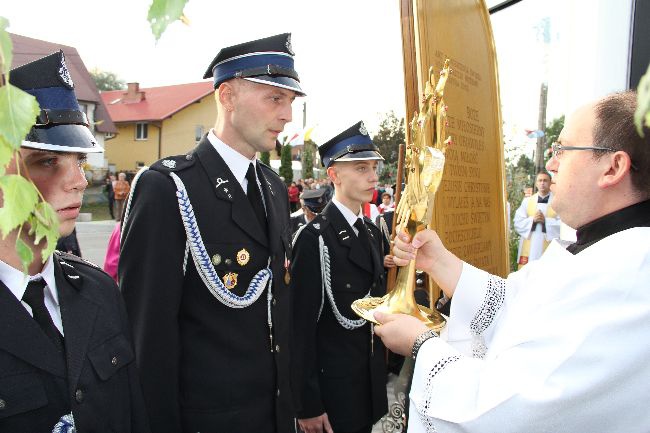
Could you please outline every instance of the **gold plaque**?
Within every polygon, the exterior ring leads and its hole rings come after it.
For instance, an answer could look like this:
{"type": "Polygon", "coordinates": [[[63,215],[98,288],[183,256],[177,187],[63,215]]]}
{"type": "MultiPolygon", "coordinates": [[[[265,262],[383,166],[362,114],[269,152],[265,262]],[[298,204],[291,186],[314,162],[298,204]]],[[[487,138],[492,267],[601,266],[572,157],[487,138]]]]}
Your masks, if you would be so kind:
{"type": "Polygon", "coordinates": [[[214,254],[212,257],[212,261],[213,265],[217,266],[221,263],[222,259],[220,255],[221,254],[214,254]]]}
{"type": "Polygon", "coordinates": [[[236,260],[240,266],[244,266],[249,262],[250,256],[249,252],[244,248],[237,252],[236,260]]]}
{"type": "Polygon", "coordinates": [[[226,274],[225,274],[223,278],[223,282],[226,288],[230,290],[234,289],[236,287],[238,274],[236,273],[231,272],[226,274]]]}

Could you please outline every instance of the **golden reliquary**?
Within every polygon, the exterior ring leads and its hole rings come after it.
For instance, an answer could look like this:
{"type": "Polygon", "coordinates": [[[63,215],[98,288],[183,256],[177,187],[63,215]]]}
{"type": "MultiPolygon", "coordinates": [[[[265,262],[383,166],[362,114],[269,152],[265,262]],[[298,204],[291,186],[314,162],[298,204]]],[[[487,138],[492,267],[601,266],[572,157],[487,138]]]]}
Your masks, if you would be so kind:
{"type": "MultiPolygon", "coordinates": [[[[407,231],[411,237],[431,223],[435,195],[442,179],[445,161],[445,150],[451,142],[451,137],[445,138],[447,105],[443,101],[444,88],[450,73],[449,60],[446,60],[436,85],[433,68],[429,68],[429,79],[426,83],[419,113],[415,113],[410,125],[412,143],[406,146],[405,163],[405,187],[396,209],[395,216],[397,225],[396,232],[407,231]]],[[[418,305],[415,300],[414,293],[416,282],[416,273],[415,260],[411,260],[409,264],[400,268],[394,288],[383,297],[369,297],[357,300],[352,305],[353,312],[371,322],[377,323],[374,317],[374,311],[409,314],[423,321],[431,328],[439,332],[444,326],[445,320],[437,311],[418,305]]]]}

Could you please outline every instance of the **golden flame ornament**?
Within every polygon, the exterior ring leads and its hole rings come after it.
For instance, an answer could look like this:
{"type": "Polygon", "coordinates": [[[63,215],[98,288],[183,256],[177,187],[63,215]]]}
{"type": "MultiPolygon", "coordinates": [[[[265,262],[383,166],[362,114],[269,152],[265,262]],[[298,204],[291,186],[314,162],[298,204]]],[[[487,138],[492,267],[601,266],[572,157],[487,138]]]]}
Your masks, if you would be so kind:
{"type": "MultiPolygon", "coordinates": [[[[397,225],[396,232],[407,231],[412,238],[419,231],[427,227],[431,221],[435,195],[442,179],[444,169],[446,148],[451,142],[451,137],[446,137],[446,122],[447,107],[443,100],[444,88],[451,71],[447,58],[436,85],[432,66],[429,70],[429,79],[426,83],[419,113],[415,113],[410,125],[412,143],[407,145],[405,159],[405,188],[395,211],[397,225]]],[[[408,265],[399,269],[395,286],[389,293],[382,297],[371,297],[357,300],[352,303],[352,310],[362,318],[375,323],[374,311],[409,314],[424,322],[431,328],[438,331],[444,327],[445,320],[437,311],[418,305],[414,297],[416,278],[415,260],[411,260],[408,265]]]]}

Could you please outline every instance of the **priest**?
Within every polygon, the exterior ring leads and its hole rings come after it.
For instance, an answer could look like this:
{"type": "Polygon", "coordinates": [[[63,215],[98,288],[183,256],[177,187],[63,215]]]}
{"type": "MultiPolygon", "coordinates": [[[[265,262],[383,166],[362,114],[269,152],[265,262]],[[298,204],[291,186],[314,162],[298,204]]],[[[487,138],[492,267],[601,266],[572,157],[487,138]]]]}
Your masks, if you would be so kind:
{"type": "Polygon", "coordinates": [[[647,401],[650,396],[650,345],[646,343],[650,330],[650,128],[644,128],[644,138],[638,135],[633,122],[637,93],[630,91],[609,96],[578,109],[567,121],[546,168],[552,175],[552,205],[565,223],[577,230],[577,242],[567,246],[554,239],[541,258],[503,279],[461,261],[444,247],[434,230],[420,231],[412,240],[402,233],[395,242],[395,262],[400,266],[415,258],[419,269],[427,270],[449,298],[454,297],[447,326],[440,337],[411,316],[375,314],[382,325],[374,329],[390,350],[416,358],[410,401],[409,432],[528,432],[648,432],[650,421],[647,401]]]}

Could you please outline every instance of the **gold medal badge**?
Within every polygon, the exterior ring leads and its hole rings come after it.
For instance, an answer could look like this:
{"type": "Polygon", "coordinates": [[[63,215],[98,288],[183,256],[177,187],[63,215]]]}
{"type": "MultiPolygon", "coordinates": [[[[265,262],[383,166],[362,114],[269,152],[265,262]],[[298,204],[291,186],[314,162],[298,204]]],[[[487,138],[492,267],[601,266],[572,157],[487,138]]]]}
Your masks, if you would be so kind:
{"type": "Polygon", "coordinates": [[[237,252],[236,259],[237,261],[240,266],[244,266],[249,262],[250,256],[249,252],[244,248],[237,252]]]}
{"type": "Polygon", "coordinates": [[[234,289],[236,287],[238,274],[236,273],[231,272],[226,274],[225,274],[223,278],[223,282],[226,288],[230,290],[234,289]]]}

